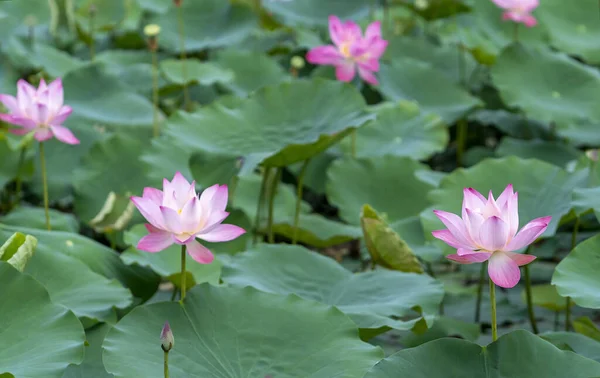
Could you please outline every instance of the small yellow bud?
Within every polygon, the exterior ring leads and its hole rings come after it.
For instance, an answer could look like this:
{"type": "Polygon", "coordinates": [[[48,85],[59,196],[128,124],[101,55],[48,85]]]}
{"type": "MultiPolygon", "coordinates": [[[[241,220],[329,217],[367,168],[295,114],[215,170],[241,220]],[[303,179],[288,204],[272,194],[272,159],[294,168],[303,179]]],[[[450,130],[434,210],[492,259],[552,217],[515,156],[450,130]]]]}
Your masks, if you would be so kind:
{"type": "Polygon", "coordinates": [[[144,34],[148,37],[153,37],[157,36],[160,32],[161,29],[159,25],[155,24],[149,24],[144,27],[144,34]]]}
{"type": "Polygon", "coordinates": [[[305,67],[305,59],[300,56],[295,56],[293,57],[292,57],[290,62],[292,67],[296,69],[301,69],[305,67]]]}

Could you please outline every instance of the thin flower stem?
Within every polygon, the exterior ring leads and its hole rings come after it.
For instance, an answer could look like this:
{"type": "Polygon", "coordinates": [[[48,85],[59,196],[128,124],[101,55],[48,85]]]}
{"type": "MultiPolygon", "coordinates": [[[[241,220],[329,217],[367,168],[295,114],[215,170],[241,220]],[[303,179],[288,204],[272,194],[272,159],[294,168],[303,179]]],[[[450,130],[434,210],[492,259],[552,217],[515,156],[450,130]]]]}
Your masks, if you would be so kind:
{"type": "Polygon", "coordinates": [[[463,163],[463,157],[466,146],[467,133],[467,129],[468,125],[466,120],[463,118],[458,121],[457,126],[457,133],[456,137],[457,141],[457,165],[462,167],[463,163]]]}
{"type": "Polygon", "coordinates": [[[515,22],[514,21],[513,38],[515,43],[518,43],[519,41],[519,24],[515,22]]]}
{"type": "MultiPolygon", "coordinates": [[[[573,230],[571,240],[571,252],[574,250],[577,244],[577,239],[580,223],[580,219],[578,215],[575,220],[575,225],[574,223],[573,230]]],[[[565,331],[569,331],[571,324],[571,298],[567,296],[566,301],[566,310],[565,321],[565,331]]]]}
{"type": "Polygon", "coordinates": [[[90,60],[93,62],[95,59],[95,41],[94,39],[95,35],[94,31],[95,27],[95,13],[96,13],[95,9],[94,5],[91,6],[94,7],[94,8],[90,8],[89,13],[89,27],[90,43],[89,47],[90,53],[90,60]]]}
{"type": "Polygon", "coordinates": [[[181,292],[180,300],[180,304],[183,304],[184,298],[185,300],[186,290],[186,246],[184,243],[181,247],[181,275],[180,294],[181,292]]]}
{"type": "Polygon", "coordinates": [[[268,242],[272,244],[274,241],[273,222],[274,224],[274,202],[278,185],[279,183],[282,172],[282,168],[276,168],[275,176],[274,176],[273,180],[269,194],[268,225],[268,242]]]}
{"type": "Polygon", "coordinates": [[[153,136],[157,138],[160,134],[159,121],[159,99],[158,76],[158,59],[156,49],[152,49],[152,91],[154,112],[153,115],[153,136]]]}
{"type": "Polygon", "coordinates": [[[297,188],[297,195],[295,212],[294,219],[294,228],[292,240],[293,245],[297,244],[298,231],[299,217],[301,208],[303,192],[303,186],[305,174],[309,163],[311,159],[306,159],[303,164],[298,177],[297,188]]]}
{"type": "Polygon", "coordinates": [[[497,332],[497,323],[496,308],[495,285],[491,279],[490,277],[489,282],[490,297],[491,309],[491,314],[492,336],[492,341],[496,341],[498,337],[497,332]]]}
{"type": "Polygon", "coordinates": [[[43,190],[43,197],[45,212],[45,217],[46,227],[49,232],[51,229],[49,210],[48,187],[47,182],[47,178],[46,165],[44,151],[44,142],[39,142],[39,148],[40,160],[42,176],[43,190]]]}
{"type": "Polygon", "coordinates": [[[478,284],[478,288],[477,295],[475,311],[475,323],[479,323],[480,321],[481,306],[483,290],[484,280],[485,282],[485,276],[486,264],[482,263],[480,268],[480,272],[478,284]]]}
{"type": "Polygon", "coordinates": [[[184,21],[183,16],[183,10],[181,5],[177,6],[178,10],[178,28],[180,43],[180,58],[182,62],[182,70],[183,86],[184,104],[184,108],[186,111],[190,111],[190,99],[189,90],[187,84],[187,70],[186,61],[187,59],[185,47],[184,21]]]}
{"type": "Polygon", "coordinates": [[[234,202],[236,190],[239,182],[239,176],[235,175],[231,178],[231,182],[229,186],[229,205],[232,209],[234,206],[234,202]]]}
{"type": "Polygon", "coordinates": [[[171,297],[171,301],[174,301],[178,292],[178,289],[176,285],[174,285],[173,290],[171,297]]]}
{"type": "Polygon", "coordinates": [[[256,215],[255,216],[254,225],[253,246],[257,243],[258,239],[258,235],[260,230],[261,217],[261,213],[264,202],[264,198],[266,197],[266,192],[268,180],[270,173],[270,167],[265,167],[262,177],[261,186],[257,203],[256,215]]]}
{"type": "Polygon", "coordinates": [[[525,265],[523,268],[525,277],[526,293],[526,299],[529,319],[533,334],[538,334],[539,330],[538,329],[533,306],[531,286],[531,282],[529,269],[529,265],[525,265]]]}
{"type": "Polygon", "coordinates": [[[22,184],[22,174],[23,166],[25,159],[28,144],[27,144],[22,147],[21,146],[19,157],[17,171],[17,175],[15,181],[15,191],[17,204],[18,204],[21,196],[22,184]]]}
{"type": "Polygon", "coordinates": [[[169,352],[164,351],[164,378],[169,378],[169,374],[168,359],[169,352]]]}

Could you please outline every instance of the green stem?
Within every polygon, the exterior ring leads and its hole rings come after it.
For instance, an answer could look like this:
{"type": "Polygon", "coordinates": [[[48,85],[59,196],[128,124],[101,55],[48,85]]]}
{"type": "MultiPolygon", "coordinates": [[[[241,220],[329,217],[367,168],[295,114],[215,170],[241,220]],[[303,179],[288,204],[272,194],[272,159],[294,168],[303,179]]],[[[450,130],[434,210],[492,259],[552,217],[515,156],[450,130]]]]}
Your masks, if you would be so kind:
{"type": "Polygon", "coordinates": [[[518,43],[519,39],[519,23],[514,22],[513,37],[515,43],[518,43]]]}
{"type": "MultiPolygon", "coordinates": [[[[573,229],[571,240],[571,252],[574,250],[577,244],[577,238],[579,230],[580,223],[580,219],[577,215],[573,229]]],[[[571,320],[571,298],[567,296],[566,301],[566,307],[565,328],[566,332],[570,330],[571,320]]]]}
{"type": "Polygon", "coordinates": [[[258,240],[258,235],[260,231],[261,215],[263,205],[266,194],[267,185],[270,172],[270,167],[265,167],[262,177],[261,186],[257,203],[257,207],[256,212],[254,223],[254,227],[253,244],[256,244],[258,240]]]}
{"type": "Polygon", "coordinates": [[[231,178],[231,182],[229,188],[229,205],[232,209],[234,207],[234,203],[235,195],[239,180],[239,176],[235,175],[231,178]]]}
{"type": "Polygon", "coordinates": [[[558,331],[559,325],[559,311],[555,311],[554,322],[554,329],[553,329],[555,332],[558,331]]]}
{"type": "Polygon", "coordinates": [[[110,245],[111,249],[116,250],[116,240],[117,236],[116,231],[111,231],[109,235],[110,243],[110,245]]]}
{"type": "Polygon", "coordinates": [[[178,289],[176,285],[174,285],[173,290],[171,297],[171,301],[174,301],[178,292],[178,289]]]}
{"type": "Polygon", "coordinates": [[[496,306],[495,289],[495,285],[491,279],[490,277],[489,282],[490,297],[491,307],[491,314],[492,336],[492,341],[496,341],[498,337],[497,332],[497,325],[496,306]]]}
{"type": "Polygon", "coordinates": [[[460,41],[457,45],[458,55],[458,65],[459,81],[461,85],[465,86],[466,84],[465,61],[465,54],[464,49],[461,42],[460,41]]]}
{"type": "Polygon", "coordinates": [[[168,359],[169,352],[164,352],[164,378],[169,378],[169,374],[168,359]]]}
{"type": "Polygon", "coordinates": [[[49,232],[51,229],[49,210],[48,187],[47,182],[47,178],[46,165],[44,151],[44,142],[39,142],[39,149],[41,169],[42,174],[43,192],[43,197],[45,212],[45,217],[46,227],[49,232]]]}
{"type": "Polygon", "coordinates": [[[184,108],[186,111],[190,111],[190,97],[188,88],[187,83],[187,70],[186,61],[187,59],[185,47],[184,21],[183,16],[183,10],[181,5],[177,6],[178,10],[178,28],[180,43],[180,58],[182,62],[183,93],[184,95],[184,108]]]}
{"type": "Polygon", "coordinates": [[[18,163],[17,171],[17,175],[15,181],[15,191],[17,204],[18,204],[21,196],[22,184],[22,179],[21,174],[22,176],[23,165],[25,160],[26,152],[28,144],[27,144],[22,147],[21,146],[20,153],[18,163]]]}
{"type": "Polygon", "coordinates": [[[94,31],[95,25],[95,10],[90,10],[89,13],[89,23],[90,43],[90,47],[89,45],[90,53],[90,60],[93,62],[95,59],[95,41],[94,39],[95,35],[94,31]]]}
{"type": "Polygon", "coordinates": [[[185,298],[186,292],[186,246],[185,244],[181,246],[181,278],[180,291],[181,295],[180,298],[180,302],[182,305],[185,298]]]}
{"type": "Polygon", "coordinates": [[[276,168],[276,172],[274,177],[269,195],[268,223],[268,243],[274,243],[274,234],[273,230],[274,216],[274,205],[277,188],[279,183],[282,172],[282,168],[276,168]]]}
{"type": "Polygon", "coordinates": [[[299,217],[301,208],[303,192],[303,184],[305,175],[310,159],[304,161],[298,177],[297,188],[297,195],[295,212],[294,219],[294,228],[292,240],[292,244],[297,244],[299,217]]]}
{"type": "Polygon", "coordinates": [[[457,126],[457,165],[462,167],[463,163],[463,157],[466,146],[467,133],[467,129],[468,125],[466,120],[463,118],[458,121],[457,126]]]}
{"type": "Polygon", "coordinates": [[[158,60],[157,53],[154,48],[151,53],[152,55],[152,91],[154,112],[153,115],[153,136],[157,138],[160,134],[159,123],[159,103],[158,72],[158,60]]]}
{"type": "Polygon", "coordinates": [[[482,262],[480,269],[480,273],[479,278],[477,295],[475,313],[475,323],[479,323],[480,320],[481,306],[483,290],[484,280],[485,282],[485,276],[486,264],[482,262]]]}
{"type": "Polygon", "coordinates": [[[529,269],[529,265],[525,265],[523,268],[525,277],[526,293],[526,298],[528,314],[529,319],[533,334],[538,334],[538,329],[533,306],[531,286],[531,282],[529,269]]]}

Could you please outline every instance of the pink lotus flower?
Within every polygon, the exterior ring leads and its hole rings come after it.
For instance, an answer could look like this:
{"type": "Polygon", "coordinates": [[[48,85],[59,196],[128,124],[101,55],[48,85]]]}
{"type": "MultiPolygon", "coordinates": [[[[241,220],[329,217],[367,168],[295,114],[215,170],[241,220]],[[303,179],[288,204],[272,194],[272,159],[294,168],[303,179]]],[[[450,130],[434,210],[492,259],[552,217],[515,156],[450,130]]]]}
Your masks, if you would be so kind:
{"type": "Polygon", "coordinates": [[[204,190],[199,199],[195,190],[195,182],[189,183],[178,171],[170,183],[167,179],[163,179],[163,191],[153,188],[144,188],[143,197],[130,197],[135,205],[150,224],[145,225],[150,234],[142,238],[137,245],[138,249],[149,252],[160,252],[174,243],[187,246],[187,253],[196,261],[202,264],[208,264],[212,262],[214,257],[210,250],[200,244],[195,238],[199,238],[209,242],[221,242],[233,240],[246,232],[238,226],[220,223],[230,214],[225,211],[228,198],[228,189],[226,185],[214,185],[204,190]]]}
{"type": "Polygon", "coordinates": [[[505,10],[503,14],[503,19],[525,24],[528,27],[532,27],[537,24],[537,20],[530,14],[539,4],[539,0],[492,0],[496,5],[505,10]]]}
{"type": "Polygon", "coordinates": [[[454,214],[437,210],[433,210],[437,217],[443,222],[448,229],[433,231],[432,235],[457,249],[457,253],[446,257],[451,260],[463,264],[480,263],[489,260],[488,271],[489,276],[496,285],[506,288],[514,287],[520,279],[520,273],[519,266],[525,265],[537,258],[532,255],[514,253],[535,241],[546,229],[551,220],[550,216],[535,219],[528,223],[518,233],[518,194],[513,192],[513,186],[509,184],[496,201],[490,191],[488,199],[472,188],[465,188],[462,209],[462,219],[454,214]]]}
{"type": "Polygon", "coordinates": [[[310,50],[307,55],[307,60],[313,64],[336,66],[336,76],[338,80],[348,82],[353,79],[357,68],[360,76],[367,82],[374,85],[378,84],[377,79],[373,73],[379,71],[379,60],[389,43],[381,38],[381,23],[377,21],[372,23],[367,27],[364,38],[359,26],[352,21],[346,21],[343,25],[337,16],[329,16],[329,28],[331,39],[335,45],[319,46],[310,50]]]}
{"type": "Polygon", "coordinates": [[[0,120],[15,125],[21,126],[23,128],[10,130],[13,134],[23,135],[33,131],[35,139],[41,142],[55,137],[60,141],[69,144],[78,144],[79,140],[74,136],[70,130],[62,125],[72,111],[71,107],[63,105],[63,89],[62,82],[60,77],[47,86],[43,78],[37,89],[24,80],[19,80],[17,84],[17,97],[0,93],[0,101],[8,110],[10,114],[0,114],[0,120]]]}

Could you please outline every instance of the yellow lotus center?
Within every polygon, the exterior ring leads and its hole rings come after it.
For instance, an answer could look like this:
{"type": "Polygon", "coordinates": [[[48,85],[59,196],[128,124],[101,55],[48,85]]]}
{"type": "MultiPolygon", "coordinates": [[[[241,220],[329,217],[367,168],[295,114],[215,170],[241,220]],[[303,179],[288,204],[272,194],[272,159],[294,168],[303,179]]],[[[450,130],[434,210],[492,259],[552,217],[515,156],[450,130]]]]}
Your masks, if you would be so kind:
{"type": "Polygon", "coordinates": [[[340,51],[342,55],[346,58],[347,58],[351,57],[350,50],[350,45],[349,43],[345,43],[340,46],[340,51]]]}

